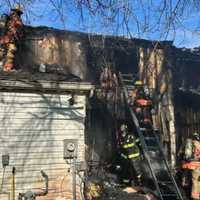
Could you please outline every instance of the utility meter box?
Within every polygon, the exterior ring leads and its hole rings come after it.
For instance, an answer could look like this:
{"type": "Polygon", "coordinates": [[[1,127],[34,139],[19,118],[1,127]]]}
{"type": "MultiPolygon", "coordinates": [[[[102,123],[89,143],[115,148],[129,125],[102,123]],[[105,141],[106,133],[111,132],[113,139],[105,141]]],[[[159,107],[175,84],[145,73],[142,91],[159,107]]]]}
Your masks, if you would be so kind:
{"type": "Polygon", "coordinates": [[[64,159],[70,159],[77,158],[77,153],[78,143],[77,139],[64,139],[64,159]]]}
{"type": "Polygon", "coordinates": [[[2,156],[2,164],[3,168],[4,168],[9,165],[9,162],[10,158],[9,154],[5,154],[3,155],[2,156]]]}

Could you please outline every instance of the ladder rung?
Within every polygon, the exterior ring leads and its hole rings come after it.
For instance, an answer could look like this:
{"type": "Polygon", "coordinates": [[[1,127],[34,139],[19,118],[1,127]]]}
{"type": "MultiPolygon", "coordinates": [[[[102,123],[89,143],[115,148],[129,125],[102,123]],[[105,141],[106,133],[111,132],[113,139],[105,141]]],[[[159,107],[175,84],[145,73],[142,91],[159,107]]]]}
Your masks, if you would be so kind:
{"type": "Polygon", "coordinates": [[[123,79],[123,82],[132,82],[133,84],[133,80],[127,79],[123,79]]]}
{"type": "Polygon", "coordinates": [[[158,156],[158,149],[152,149],[148,151],[149,158],[151,159],[155,159],[155,156],[158,156]]]}
{"type": "Polygon", "coordinates": [[[147,131],[142,131],[143,137],[154,137],[155,138],[151,131],[152,130],[145,130],[147,131]]]}
{"type": "Polygon", "coordinates": [[[156,140],[156,138],[154,137],[144,136],[144,139],[147,140],[156,140]]]}
{"type": "Polygon", "coordinates": [[[144,137],[154,137],[153,133],[152,135],[152,130],[148,129],[144,130],[143,128],[141,131],[144,137]]]}
{"type": "Polygon", "coordinates": [[[159,133],[159,129],[155,128],[154,129],[153,131],[159,133]]]}
{"type": "Polygon", "coordinates": [[[176,193],[168,194],[163,194],[162,192],[162,196],[164,197],[175,196],[179,197],[178,196],[176,193]]]}
{"type": "Polygon", "coordinates": [[[152,147],[155,149],[159,150],[159,147],[157,143],[155,143],[155,140],[148,140],[147,138],[147,141],[144,137],[145,144],[146,142],[147,147],[151,148],[152,147]]]}
{"type": "Polygon", "coordinates": [[[133,74],[121,74],[122,78],[124,76],[129,76],[133,77],[133,74]]]}
{"type": "Polygon", "coordinates": [[[158,183],[169,184],[173,184],[173,182],[171,181],[158,181],[158,183]]]}
{"type": "Polygon", "coordinates": [[[132,89],[130,90],[134,89],[134,86],[130,85],[126,85],[127,90],[132,89]]]}
{"type": "Polygon", "coordinates": [[[149,151],[153,151],[158,150],[158,148],[154,146],[148,146],[147,144],[147,150],[149,151]]]}
{"type": "Polygon", "coordinates": [[[150,128],[140,127],[141,132],[142,131],[146,131],[151,132],[149,131],[153,132],[154,131],[150,128]]]}
{"type": "Polygon", "coordinates": [[[170,183],[174,183],[171,181],[158,181],[158,183],[168,183],[166,184],[170,183]]]}

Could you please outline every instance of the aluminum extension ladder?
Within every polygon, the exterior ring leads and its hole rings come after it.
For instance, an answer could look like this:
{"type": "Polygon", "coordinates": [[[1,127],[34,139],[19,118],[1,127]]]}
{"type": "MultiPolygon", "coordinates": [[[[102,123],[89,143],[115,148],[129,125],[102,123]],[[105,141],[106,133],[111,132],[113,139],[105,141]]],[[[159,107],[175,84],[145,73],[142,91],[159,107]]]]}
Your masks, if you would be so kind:
{"type": "MultiPolygon", "coordinates": [[[[136,115],[133,110],[128,105],[128,109],[130,113],[137,132],[139,136],[144,155],[144,157],[146,160],[151,173],[152,179],[155,185],[156,191],[161,200],[183,200],[183,197],[177,185],[173,175],[166,160],[161,146],[156,131],[152,129],[148,130],[140,126],[137,118],[136,115]],[[155,163],[159,166],[159,170],[155,167],[155,163]]],[[[123,91],[125,98],[127,106],[128,104],[129,92],[134,89],[134,83],[135,79],[132,74],[123,74],[119,73],[119,78],[123,91]]]]}

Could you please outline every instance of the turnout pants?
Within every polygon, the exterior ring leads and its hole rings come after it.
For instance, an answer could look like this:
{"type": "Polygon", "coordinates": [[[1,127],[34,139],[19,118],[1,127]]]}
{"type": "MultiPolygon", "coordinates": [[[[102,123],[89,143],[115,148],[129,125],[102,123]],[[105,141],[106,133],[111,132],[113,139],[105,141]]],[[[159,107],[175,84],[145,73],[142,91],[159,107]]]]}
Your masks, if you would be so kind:
{"type": "Polygon", "coordinates": [[[120,176],[121,182],[126,185],[130,185],[131,183],[130,167],[129,163],[127,159],[122,159],[121,162],[122,166],[122,170],[120,176]]]}
{"type": "Polygon", "coordinates": [[[200,198],[200,169],[195,169],[193,170],[192,171],[192,191],[191,195],[192,199],[197,200],[199,200],[200,198]]]}
{"type": "Polygon", "coordinates": [[[132,158],[130,161],[132,167],[134,172],[133,176],[135,177],[138,184],[140,184],[140,182],[142,174],[140,163],[141,159],[140,157],[135,157],[137,158],[132,158]]]}

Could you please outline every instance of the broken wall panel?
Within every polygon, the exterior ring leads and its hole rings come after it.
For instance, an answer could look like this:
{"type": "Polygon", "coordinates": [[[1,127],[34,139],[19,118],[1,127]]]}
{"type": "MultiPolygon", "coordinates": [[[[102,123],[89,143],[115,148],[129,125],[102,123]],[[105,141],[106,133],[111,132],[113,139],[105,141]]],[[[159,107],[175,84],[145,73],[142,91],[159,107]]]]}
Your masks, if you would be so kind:
{"type": "Polygon", "coordinates": [[[171,165],[175,167],[176,159],[176,139],[175,120],[174,116],[173,93],[173,77],[171,69],[171,64],[173,61],[173,59],[169,57],[169,52],[170,48],[167,46],[161,48],[155,45],[154,47],[140,47],[139,52],[140,57],[139,62],[139,72],[140,78],[150,89],[154,99],[154,109],[158,111],[154,121],[154,127],[158,128],[161,132],[161,139],[163,143],[168,143],[169,149],[166,150],[170,153],[170,157],[171,165]]]}

